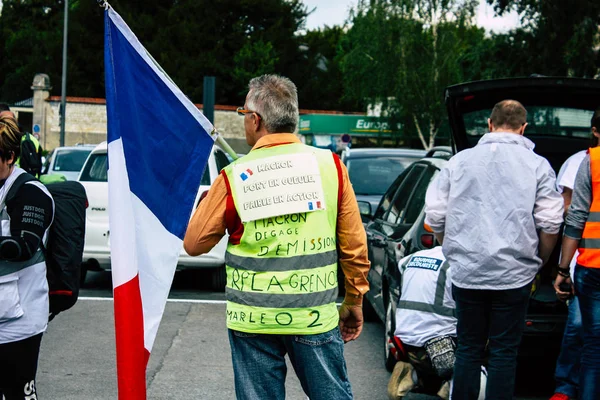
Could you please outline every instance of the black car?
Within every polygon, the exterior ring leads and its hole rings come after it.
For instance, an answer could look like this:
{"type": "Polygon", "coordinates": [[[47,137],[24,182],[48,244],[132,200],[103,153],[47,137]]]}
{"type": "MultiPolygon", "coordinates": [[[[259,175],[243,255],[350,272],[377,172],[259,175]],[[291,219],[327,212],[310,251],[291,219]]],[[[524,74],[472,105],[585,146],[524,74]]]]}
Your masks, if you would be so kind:
{"type": "Polygon", "coordinates": [[[401,172],[413,162],[421,158],[426,154],[426,150],[422,150],[399,148],[359,148],[357,149],[347,149],[342,153],[341,160],[346,165],[350,179],[358,201],[360,200],[364,215],[370,215],[376,208],[380,201],[382,196],[393,181],[401,172]]]}
{"type": "MultiPolygon", "coordinates": [[[[538,77],[473,82],[449,87],[445,90],[445,100],[453,136],[453,150],[458,151],[474,146],[487,131],[487,120],[494,105],[503,99],[514,99],[520,101],[528,111],[528,124],[524,135],[534,142],[536,153],[546,157],[556,172],[569,156],[588,147],[591,143],[590,122],[593,112],[600,104],[600,81],[586,79],[538,77]]],[[[411,165],[391,185],[366,227],[371,268],[369,275],[371,291],[366,294],[365,317],[378,316],[386,325],[386,365],[391,368],[394,362],[389,350],[388,340],[394,332],[395,305],[400,294],[401,280],[397,266],[400,259],[422,249],[435,246],[433,235],[424,228],[424,198],[427,187],[447,161],[443,156],[426,158],[411,165]]],[[[557,354],[566,318],[566,306],[556,299],[552,283],[555,278],[560,246],[560,242],[547,265],[539,271],[532,294],[526,319],[526,327],[520,353],[521,357],[536,356],[538,351],[557,354]],[[531,341],[542,346],[527,346],[531,341]]]]}

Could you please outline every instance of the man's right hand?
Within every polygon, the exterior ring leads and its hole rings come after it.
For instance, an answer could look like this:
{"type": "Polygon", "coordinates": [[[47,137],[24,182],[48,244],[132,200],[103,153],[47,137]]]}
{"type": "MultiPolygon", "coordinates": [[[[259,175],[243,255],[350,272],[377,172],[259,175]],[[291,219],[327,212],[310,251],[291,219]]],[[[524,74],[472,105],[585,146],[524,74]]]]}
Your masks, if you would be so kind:
{"type": "Polygon", "coordinates": [[[342,337],[345,343],[357,339],[361,334],[363,326],[363,314],[361,305],[350,305],[343,302],[339,310],[339,314],[340,318],[339,325],[342,337]]]}
{"type": "Polygon", "coordinates": [[[566,301],[567,300],[574,295],[575,292],[573,284],[570,277],[566,277],[558,274],[554,283],[554,287],[556,292],[557,297],[562,301],[566,301]],[[570,286],[570,291],[562,291],[559,286],[564,283],[570,286]]]}

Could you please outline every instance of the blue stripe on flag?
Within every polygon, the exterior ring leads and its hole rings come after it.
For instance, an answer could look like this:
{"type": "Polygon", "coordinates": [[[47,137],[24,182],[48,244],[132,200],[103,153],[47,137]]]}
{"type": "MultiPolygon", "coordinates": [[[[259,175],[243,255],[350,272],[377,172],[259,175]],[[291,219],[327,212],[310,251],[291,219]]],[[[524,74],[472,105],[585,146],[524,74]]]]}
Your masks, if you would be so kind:
{"type": "MultiPolygon", "coordinates": [[[[198,115],[194,116],[181,100],[138,52],[107,14],[105,32],[105,78],[108,121],[108,142],[122,138],[130,189],[152,212],[169,232],[183,239],[200,181],[214,143],[210,135],[199,122],[204,116],[196,109],[198,115]]],[[[132,32],[129,38],[141,47],[132,32]]]]}

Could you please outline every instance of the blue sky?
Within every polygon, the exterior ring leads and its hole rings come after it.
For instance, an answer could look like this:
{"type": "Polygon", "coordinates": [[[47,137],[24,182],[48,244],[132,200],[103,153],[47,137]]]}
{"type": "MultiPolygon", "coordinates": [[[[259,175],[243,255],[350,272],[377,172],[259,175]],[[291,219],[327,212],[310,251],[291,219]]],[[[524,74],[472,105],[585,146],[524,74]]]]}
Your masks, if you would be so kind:
{"type": "MultiPolygon", "coordinates": [[[[307,29],[313,29],[327,25],[339,25],[343,24],[348,15],[348,10],[358,2],[355,0],[303,0],[310,10],[316,7],[316,10],[307,18],[307,29]]],[[[498,33],[505,32],[515,27],[519,24],[519,17],[517,13],[513,12],[501,18],[494,16],[493,8],[486,3],[485,0],[480,0],[480,5],[477,11],[477,25],[484,27],[486,30],[498,33]]]]}

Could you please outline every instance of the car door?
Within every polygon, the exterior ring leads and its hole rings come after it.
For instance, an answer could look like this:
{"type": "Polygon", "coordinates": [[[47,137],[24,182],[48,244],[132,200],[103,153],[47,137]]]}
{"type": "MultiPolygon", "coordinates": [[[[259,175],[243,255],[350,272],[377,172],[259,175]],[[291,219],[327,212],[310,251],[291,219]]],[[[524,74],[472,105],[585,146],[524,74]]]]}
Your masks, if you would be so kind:
{"type": "Polygon", "coordinates": [[[390,257],[390,243],[398,239],[406,231],[401,224],[405,209],[413,189],[426,170],[426,165],[415,163],[407,168],[392,185],[382,199],[373,219],[367,226],[367,237],[371,267],[368,277],[372,288],[368,294],[371,303],[379,316],[383,319],[386,303],[383,294],[387,295],[384,278],[384,272],[390,257]]]}

